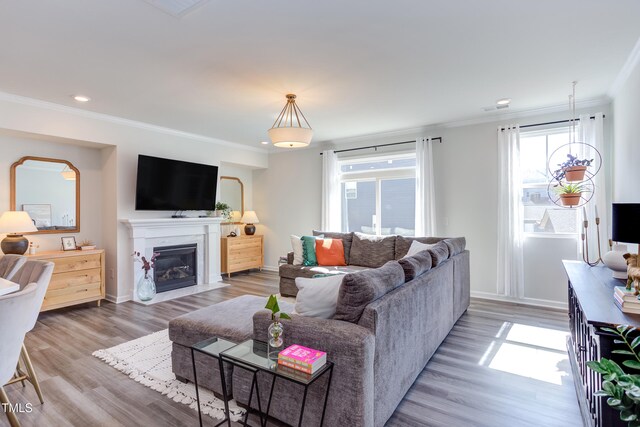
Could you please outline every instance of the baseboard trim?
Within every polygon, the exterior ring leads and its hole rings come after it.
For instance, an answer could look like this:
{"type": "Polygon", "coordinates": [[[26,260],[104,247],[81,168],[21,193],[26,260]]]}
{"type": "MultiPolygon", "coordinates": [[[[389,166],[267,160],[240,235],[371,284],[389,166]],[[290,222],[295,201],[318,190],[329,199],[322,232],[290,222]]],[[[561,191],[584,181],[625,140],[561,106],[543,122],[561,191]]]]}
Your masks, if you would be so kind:
{"type": "Polygon", "coordinates": [[[568,304],[563,302],[550,300],[530,298],[517,298],[485,292],[477,291],[471,291],[471,297],[481,299],[496,301],[500,301],[539,307],[549,308],[566,311],[568,310],[568,304]]]}
{"type": "Polygon", "coordinates": [[[279,267],[277,266],[263,266],[262,269],[266,271],[273,272],[279,272],[279,267]]]}
{"type": "Polygon", "coordinates": [[[121,303],[132,300],[131,299],[131,297],[123,296],[117,297],[107,294],[106,296],[105,294],[105,299],[110,302],[118,304],[121,303]]]}

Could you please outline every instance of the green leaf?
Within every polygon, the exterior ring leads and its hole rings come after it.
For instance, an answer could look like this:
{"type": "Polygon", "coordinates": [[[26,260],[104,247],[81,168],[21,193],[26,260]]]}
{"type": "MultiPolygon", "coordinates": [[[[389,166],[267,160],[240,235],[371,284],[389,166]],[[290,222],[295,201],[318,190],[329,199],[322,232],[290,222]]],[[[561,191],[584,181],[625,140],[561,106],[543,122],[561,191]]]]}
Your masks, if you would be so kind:
{"type": "Polygon", "coordinates": [[[266,309],[271,310],[274,314],[280,311],[277,299],[278,298],[274,295],[270,295],[270,296],[265,307],[266,309]]]}
{"type": "Polygon", "coordinates": [[[639,362],[636,360],[625,360],[624,362],[623,360],[623,365],[627,367],[640,370],[640,362],[639,362]]]}
{"type": "Polygon", "coordinates": [[[279,317],[282,319],[286,319],[291,320],[291,317],[286,313],[283,312],[279,314],[279,317]]]}
{"type": "Polygon", "coordinates": [[[607,332],[615,334],[617,334],[619,333],[615,330],[611,328],[606,327],[602,327],[604,328],[601,328],[601,330],[607,332]]]}
{"type": "Polygon", "coordinates": [[[640,345],[640,336],[635,337],[631,343],[631,348],[634,349],[639,345],[640,345]]]}
{"type": "Polygon", "coordinates": [[[612,382],[608,381],[604,381],[602,385],[603,390],[609,394],[610,395],[615,395],[615,386],[612,382]]]}
{"type": "Polygon", "coordinates": [[[629,422],[630,421],[634,421],[637,419],[637,415],[628,410],[624,410],[620,412],[620,419],[623,421],[629,422]]]}
{"type": "Polygon", "coordinates": [[[608,370],[599,362],[595,361],[587,361],[587,366],[594,371],[599,373],[602,374],[607,374],[608,370]]]}
{"type": "Polygon", "coordinates": [[[635,356],[635,353],[632,352],[627,350],[613,350],[612,353],[621,354],[629,355],[634,356],[635,356]]]}
{"type": "Polygon", "coordinates": [[[621,400],[613,398],[608,398],[607,401],[608,405],[614,407],[618,406],[621,404],[621,400]]]}

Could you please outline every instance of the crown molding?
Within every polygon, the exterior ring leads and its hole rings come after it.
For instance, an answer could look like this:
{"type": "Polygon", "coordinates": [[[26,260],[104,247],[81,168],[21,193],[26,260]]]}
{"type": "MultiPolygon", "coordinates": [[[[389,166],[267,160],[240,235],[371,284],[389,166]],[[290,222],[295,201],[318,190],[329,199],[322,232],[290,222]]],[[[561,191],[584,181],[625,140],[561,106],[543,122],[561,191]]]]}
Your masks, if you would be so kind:
{"type": "Polygon", "coordinates": [[[607,93],[607,94],[612,100],[616,96],[621,88],[628,79],[633,71],[640,62],[640,40],[639,38],[634,47],[628,57],[626,61],[607,93]]]}
{"type": "Polygon", "coordinates": [[[21,96],[0,91],[0,101],[5,101],[39,108],[51,111],[60,112],[76,116],[129,127],[164,134],[170,136],[188,139],[199,142],[214,144],[231,148],[268,154],[268,150],[239,143],[219,139],[147,123],[110,115],[67,106],[47,101],[21,96]]]}

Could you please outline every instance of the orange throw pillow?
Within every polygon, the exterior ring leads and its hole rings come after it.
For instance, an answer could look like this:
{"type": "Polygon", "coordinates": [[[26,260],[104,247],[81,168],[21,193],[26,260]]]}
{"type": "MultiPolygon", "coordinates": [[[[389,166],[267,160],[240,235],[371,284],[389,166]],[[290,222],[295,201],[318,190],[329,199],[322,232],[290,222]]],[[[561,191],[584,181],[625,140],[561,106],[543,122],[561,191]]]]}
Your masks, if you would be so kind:
{"type": "Polygon", "coordinates": [[[331,239],[316,239],[315,243],[316,245],[316,256],[318,265],[323,266],[346,266],[343,243],[341,239],[331,239]]]}

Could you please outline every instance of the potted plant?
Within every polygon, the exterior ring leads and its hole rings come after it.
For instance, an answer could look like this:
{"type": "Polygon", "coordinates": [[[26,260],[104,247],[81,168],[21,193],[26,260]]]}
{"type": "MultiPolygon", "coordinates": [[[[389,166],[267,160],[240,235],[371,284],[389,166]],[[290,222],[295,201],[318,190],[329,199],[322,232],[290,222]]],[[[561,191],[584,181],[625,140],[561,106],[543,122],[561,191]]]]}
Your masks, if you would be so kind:
{"type": "Polygon", "coordinates": [[[215,212],[216,216],[220,216],[224,217],[227,221],[230,221],[231,217],[231,207],[227,204],[223,202],[217,202],[215,206],[215,212]]]}
{"type": "Polygon", "coordinates": [[[557,186],[556,191],[560,198],[562,205],[567,206],[574,206],[579,204],[582,196],[583,188],[581,185],[568,183],[568,184],[557,186]]]}
{"type": "Polygon", "coordinates": [[[94,242],[88,239],[84,239],[79,245],[81,250],[92,250],[96,248],[96,246],[94,242]]]}
{"type": "Polygon", "coordinates": [[[276,295],[270,295],[265,308],[271,311],[271,316],[272,322],[268,329],[269,340],[268,357],[272,360],[277,360],[278,354],[283,348],[283,326],[279,319],[292,319],[287,313],[281,312],[279,306],[276,295]]]}
{"type": "MultiPolygon", "coordinates": [[[[640,374],[628,374],[615,362],[606,358],[601,358],[600,361],[588,361],[587,366],[592,370],[602,375],[602,389],[597,391],[594,395],[607,397],[607,404],[620,412],[620,419],[628,423],[628,427],[640,427],[640,374]]],[[[617,335],[621,339],[616,339],[615,343],[624,345],[629,349],[621,350],[613,350],[612,353],[630,356],[628,360],[622,361],[623,367],[640,370],[640,356],[637,349],[640,344],[640,336],[636,336],[632,340],[632,336],[636,335],[637,329],[627,325],[618,325],[615,329],[602,327],[602,331],[617,335]]]]}
{"type": "Polygon", "coordinates": [[[564,179],[568,182],[578,182],[583,181],[588,166],[590,166],[594,159],[579,159],[578,157],[571,154],[567,154],[567,161],[557,165],[560,167],[552,174],[557,181],[564,179]]]}

